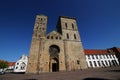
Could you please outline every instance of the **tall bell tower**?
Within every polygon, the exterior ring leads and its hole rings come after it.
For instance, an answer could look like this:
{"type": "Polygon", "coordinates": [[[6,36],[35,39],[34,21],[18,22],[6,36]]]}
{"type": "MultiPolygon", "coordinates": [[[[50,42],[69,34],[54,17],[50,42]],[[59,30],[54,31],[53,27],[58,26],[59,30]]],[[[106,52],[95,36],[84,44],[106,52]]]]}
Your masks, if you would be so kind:
{"type": "Polygon", "coordinates": [[[40,70],[38,70],[40,66],[40,59],[41,53],[42,43],[46,36],[47,22],[47,16],[43,15],[37,15],[36,18],[34,27],[33,31],[32,42],[31,40],[30,54],[29,56],[27,69],[26,73],[36,73],[40,70]]]}
{"type": "Polygon", "coordinates": [[[87,64],[85,58],[84,52],[83,49],[82,44],[79,33],[76,21],[76,19],[72,17],[60,16],[58,22],[57,26],[58,32],[62,34],[63,37],[64,47],[65,61],[66,65],[65,63],[66,67],[66,70],[69,71],[79,69],[85,69],[87,68],[87,64]]]}

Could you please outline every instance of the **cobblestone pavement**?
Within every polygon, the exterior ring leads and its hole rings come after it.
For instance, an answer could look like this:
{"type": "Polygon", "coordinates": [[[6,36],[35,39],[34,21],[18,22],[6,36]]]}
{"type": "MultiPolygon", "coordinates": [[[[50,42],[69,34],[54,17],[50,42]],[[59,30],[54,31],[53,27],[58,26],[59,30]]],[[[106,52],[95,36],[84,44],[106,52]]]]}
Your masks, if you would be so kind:
{"type": "Polygon", "coordinates": [[[40,75],[36,74],[18,74],[8,73],[4,75],[0,75],[0,80],[120,80],[120,67],[113,67],[109,68],[103,68],[93,69],[79,70],[75,71],[63,72],[59,72],[43,73],[38,74],[40,75]]]}

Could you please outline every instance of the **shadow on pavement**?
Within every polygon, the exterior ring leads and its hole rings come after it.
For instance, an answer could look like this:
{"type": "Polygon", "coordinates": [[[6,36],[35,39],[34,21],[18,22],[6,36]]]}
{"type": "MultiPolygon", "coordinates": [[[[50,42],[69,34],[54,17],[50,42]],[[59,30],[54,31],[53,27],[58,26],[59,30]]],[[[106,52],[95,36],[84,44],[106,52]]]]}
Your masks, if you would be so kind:
{"type": "Polygon", "coordinates": [[[100,78],[86,78],[84,79],[82,80],[108,80],[110,79],[100,78]]]}
{"type": "Polygon", "coordinates": [[[120,72],[120,70],[107,70],[110,72],[120,72]]]}
{"type": "Polygon", "coordinates": [[[26,80],[38,80],[36,79],[23,79],[26,80]]]}

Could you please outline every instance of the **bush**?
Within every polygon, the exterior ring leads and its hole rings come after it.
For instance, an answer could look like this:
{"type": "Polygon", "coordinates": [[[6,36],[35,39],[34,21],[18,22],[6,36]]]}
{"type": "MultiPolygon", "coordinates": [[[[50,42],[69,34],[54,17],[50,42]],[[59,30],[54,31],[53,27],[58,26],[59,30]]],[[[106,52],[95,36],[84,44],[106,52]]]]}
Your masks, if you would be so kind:
{"type": "Polygon", "coordinates": [[[3,69],[9,67],[9,65],[7,61],[1,60],[0,63],[0,69],[3,69]]]}

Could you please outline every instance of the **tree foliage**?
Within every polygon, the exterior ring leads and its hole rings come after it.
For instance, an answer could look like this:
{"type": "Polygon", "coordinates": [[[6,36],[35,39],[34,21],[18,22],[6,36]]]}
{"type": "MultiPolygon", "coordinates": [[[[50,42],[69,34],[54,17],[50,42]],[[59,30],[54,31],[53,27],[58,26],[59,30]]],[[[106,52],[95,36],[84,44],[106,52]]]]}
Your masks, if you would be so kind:
{"type": "Polygon", "coordinates": [[[9,67],[9,65],[7,61],[1,60],[0,63],[0,69],[3,69],[9,67]]]}

